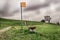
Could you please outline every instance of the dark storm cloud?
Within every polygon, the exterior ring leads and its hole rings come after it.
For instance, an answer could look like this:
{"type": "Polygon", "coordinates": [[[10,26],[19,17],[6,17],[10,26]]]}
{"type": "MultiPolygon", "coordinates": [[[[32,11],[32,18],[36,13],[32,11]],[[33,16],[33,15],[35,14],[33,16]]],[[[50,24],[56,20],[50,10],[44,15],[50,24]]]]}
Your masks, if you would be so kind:
{"type": "Polygon", "coordinates": [[[1,11],[0,9],[0,17],[5,17],[12,16],[16,13],[19,12],[19,9],[16,9],[11,12],[9,11],[10,5],[8,1],[6,1],[5,5],[1,11]]]}
{"type": "Polygon", "coordinates": [[[54,3],[60,3],[60,0],[46,0],[47,2],[54,3]]]}
{"type": "Polygon", "coordinates": [[[32,5],[29,5],[26,9],[25,7],[24,11],[29,11],[36,10],[42,8],[47,7],[52,3],[60,3],[60,0],[45,0],[47,1],[43,4],[38,4],[36,3],[32,5]]]}
{"type": "Polygon", "coordinates": [[[24,10],[26,11],[37,10],[37,9],[47,7],[49,6],[49,3],[45,3],[47,4],[37,4],[29,6],[24,10]]]}
{"type": "Polygon", "coordinates": [[[9,13],[2,11],[0,11],[0,17],[7,17],[5,16],[9,17],[7,16],[12,16],[20,11],[18,10],[14,10],[13,12],[9,13]]]}
{"type": "Polygon", "coordinates": [[[60,6],[56,8],[56,11],[60,11],[60,6]]]}

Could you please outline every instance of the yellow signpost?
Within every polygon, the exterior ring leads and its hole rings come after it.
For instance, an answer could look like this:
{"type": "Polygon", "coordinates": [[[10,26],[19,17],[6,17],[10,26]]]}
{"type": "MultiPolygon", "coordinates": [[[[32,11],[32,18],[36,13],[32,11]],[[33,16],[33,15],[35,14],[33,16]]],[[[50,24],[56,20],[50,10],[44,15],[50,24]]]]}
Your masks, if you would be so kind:
{"type": "Polygon", "coordinates": [[[26,2],[21,2],[21,7],[26,7],[26,2]]]}
{"type": "Polygon", "coordinates": [[[22,25],[23,25],[22,21],[23,17],[22,19],[22,12],[23,14],[22,9],[23,8],[27,7],[26,6],[26,2],[20,2],[21,12],[21,32],[23,29],[22,25]]]}

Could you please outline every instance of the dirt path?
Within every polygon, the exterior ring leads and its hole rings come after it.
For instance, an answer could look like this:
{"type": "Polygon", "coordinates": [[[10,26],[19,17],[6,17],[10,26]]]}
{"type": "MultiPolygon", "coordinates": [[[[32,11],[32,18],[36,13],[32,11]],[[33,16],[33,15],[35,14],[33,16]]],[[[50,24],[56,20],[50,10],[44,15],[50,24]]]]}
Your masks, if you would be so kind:
{"type": "Polygon", "coordinates": [[[7,31],[13,27],[10,26],[5,28],[4,28],[0,30],[0,34],[7,31]]]}

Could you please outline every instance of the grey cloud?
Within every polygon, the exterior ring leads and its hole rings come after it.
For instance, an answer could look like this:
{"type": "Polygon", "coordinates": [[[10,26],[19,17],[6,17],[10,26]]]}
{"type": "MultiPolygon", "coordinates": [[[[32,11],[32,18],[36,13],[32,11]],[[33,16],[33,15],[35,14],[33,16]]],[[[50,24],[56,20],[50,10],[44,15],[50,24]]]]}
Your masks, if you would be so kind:
{"type": "MultiPolygon", "coordinates": [[[[55,22],[60,22],[60,6],[57,6],[57,8],[55,8],[56,11],[53,10],[50,10],[50,6],[53,3],[55,5],[56,4],[58,5],[60,3],[60,0],[46,0],[46,2],[41,4],[40,3],[38,3],[38,0],[35,1],[35,2],[34,2],[34,0],[32,0],[33,2],[32,3],[31,2],[28,4],[27,8],[24,9],[24,11],[26,11],[26,13],[25,12],[23,12],[23,17],[26,17],[24,18],[24,21],[25,19],[33,20],[33,21],[36,20],[36,21],[39,21],[42,20],[42,19],[44,16],[48,15],[52,17],[51,22],[54,22],[55,23],[55,22]],[[39,14],[34,14],[37,13],[36,10],[39,9],[40,12],[39,14]],[[41,9],[44,9],[41,11],[41,9]],[[34,10],[34,11],[31,11],[31,10],[34,10]],[[27,11],[29,11],[28,13],[27,11]],[[36,3],[34,4],[34,3],[36,3]],[[37,2],[36,2],[37,1],[37,2]],[[46,12],[45,12],[46,11],[46,12]],[[25,15],[24,14],[25,14],[25,15]],[[30,15],[31,14],[31,15],[30,15]],[[30,19],[29,18],[30,18],[30,19]]],[[[20,20],[20,16],[21,14],[20,14],[20,11],[19,8],[17,8],[15,9],[15,6],[14,5],[18,3],[13,2],[13,0],[12,0],[12,3],[9,3],[11,4],[8,9],[7,9],[7,7],[5,8],[5,11],[3,11],[5,6],[3,8],[2,10],[0,10],[0,17],[5,17],[8,18],[8,19],[11,18],[11,19],[17,19],[18,20],[19,19],[20,20]],[[14,10],[11,10],[10,12],[9,8],[11,7],[11,9],[14,9],[14,10]],[[11,5],[13,5],[11,6],[11,5]],[[7,9],[7,10],[6,9],[7,9]]],[[[15,0],[14,0],[15,1],[15,0]]],[[[10,2],[10,1],[9,1],[10,2]]],[[[17,5],[16,5],[17,6],[17,5]]],[[[52,7],[53,8],[53,7],[52,7]]]]}
{"type": "MultiPolygon", "coordinates": [[[[5,16],[9,17],[7,16],[13,16],[14,14],[19,12],[19,9],[17,7],[15,10],[11,11],[10,12],[10,6],[11,6],[9,2],[9,0],[5,0],[5,2],[4,6],[3,6],[0,7],[0,9],[2,8],[1,7],[4,7],[2,9],[3,10],[0,10],[0,18],[1,17],[7,17],[5,16]]],[[[3,4],[3,3],[2,2],[2,4],[3,4]]],[[[12,10],[12,7],[11,9],[12,10]]]]}
{"type": "Polygon", "coordinates": [[[28,6],[27,7],[26,9],[25,7],[25,11],[29,11],[36,10],[42,8],[47,7],[52,3],[56,4],[54,3],[60,3],[60,0],[46,0],[46,2],[41,4],[42,3],[37,2],[39,3],[34,2],[32,3],[28,6]],[[32,4],[33,4],[33,5],[32,6],[32,4]]]}
{"type": "Polygon", "coordinates": [[[45,0],[48,2],[53,3],[51,2],[56,3],[60,2],[60,0],[45,0]]]}
{"type": "Polygon", "coordinates": [[[49,5],[49,3],[45,3],[47,4],[36,4],[29,6],[26,8],[25,7],[25,11],[29,11],[36,10],[40,8],[48,7],[49,5]]]}

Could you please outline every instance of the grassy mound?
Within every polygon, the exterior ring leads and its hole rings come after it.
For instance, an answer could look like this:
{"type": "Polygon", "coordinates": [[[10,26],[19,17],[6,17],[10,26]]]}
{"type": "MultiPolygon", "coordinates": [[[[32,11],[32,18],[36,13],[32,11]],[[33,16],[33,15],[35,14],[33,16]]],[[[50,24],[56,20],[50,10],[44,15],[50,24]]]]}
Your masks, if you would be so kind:
{"type": "MultiPolygon", "coordinates": [[[[12,26],[22,26],[20,25],[25,26],[24,24],[26,23],[24,23],[25,21],[24,19],[23,21],[17,20],[12,20],[0,18],[0,29],[5,27],[12,26]]],[[[32,21],[28,21],[28,25],[39,25],[43,23],[32,21]]]]}
{"type": "Polygon", "coordinates": [[[0,24],[0,29],[1,29],[7,26],[11,26],[13,27],[9,30],[1,34],[0,35],[0,40],[60,40],[60,25],[52,24],[43,23],[39,22],[33,22],[35,21],[31,22],[33,21],[28,21],[28,25],[35,25],[36,26],[35,33],[31,33],[27,30],[28,26],[24,26],[24,21],[22,22],[23,26],[22,25],[23,29],[22,32],[23,30],[22,34],[20,28],[21,30],[21,21],[17,20],[11,20],[1,19],[0,22],[1,26],[0,24]]]}

